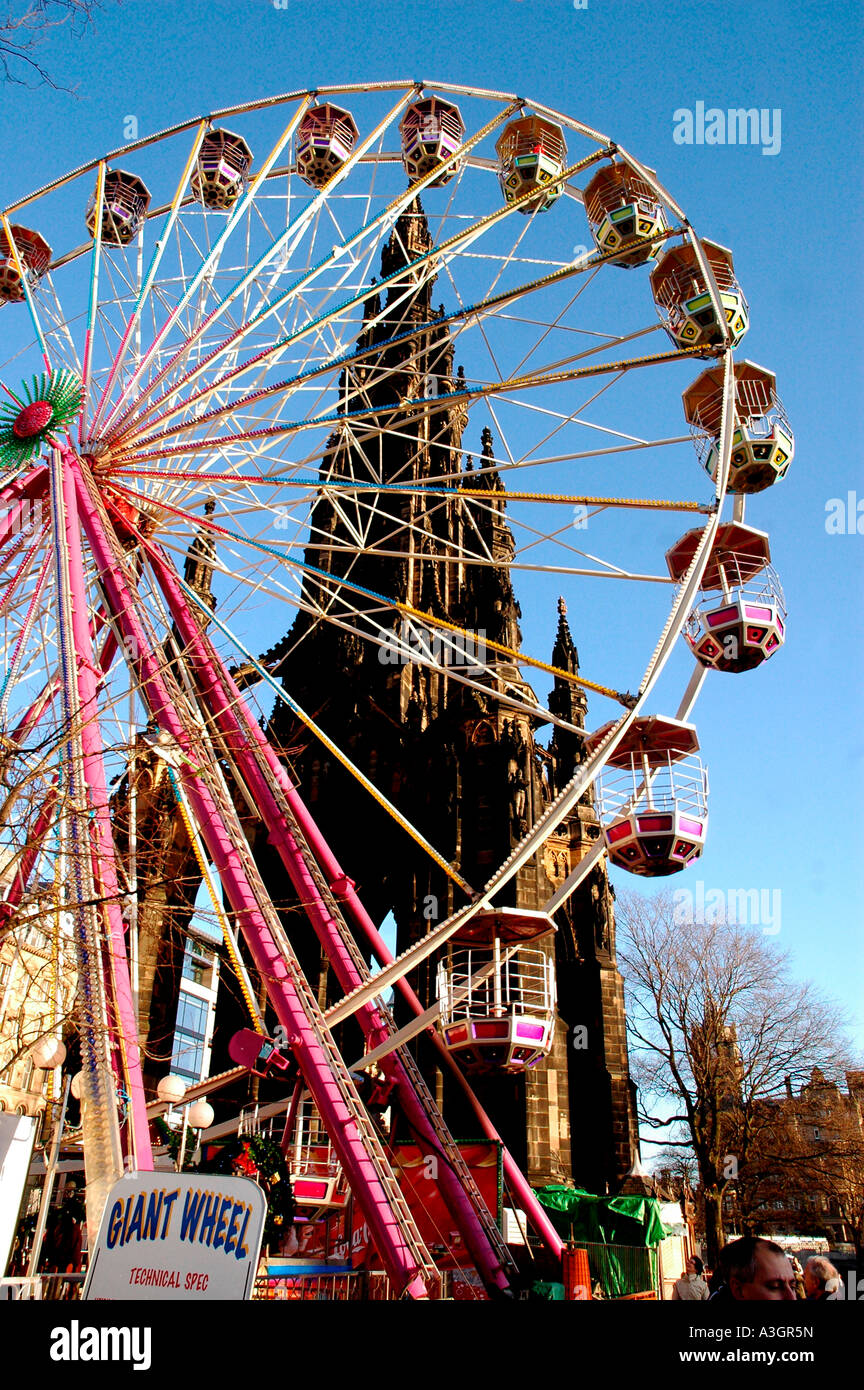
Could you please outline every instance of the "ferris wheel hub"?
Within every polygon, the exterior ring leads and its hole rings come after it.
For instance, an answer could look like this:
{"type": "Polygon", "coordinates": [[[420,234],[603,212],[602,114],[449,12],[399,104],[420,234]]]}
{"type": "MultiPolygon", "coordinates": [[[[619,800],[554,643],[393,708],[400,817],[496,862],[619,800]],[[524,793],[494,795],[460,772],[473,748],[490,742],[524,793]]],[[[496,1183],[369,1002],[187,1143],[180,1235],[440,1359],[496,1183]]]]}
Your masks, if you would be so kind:
{"type": "Polygon", "coordinates": [[[103,458],[108,451],[109,445],[104,439],[97,438],[85,441],[82,447],[82,453],[89,458],[91,462],[95,462],[103,458]]]}

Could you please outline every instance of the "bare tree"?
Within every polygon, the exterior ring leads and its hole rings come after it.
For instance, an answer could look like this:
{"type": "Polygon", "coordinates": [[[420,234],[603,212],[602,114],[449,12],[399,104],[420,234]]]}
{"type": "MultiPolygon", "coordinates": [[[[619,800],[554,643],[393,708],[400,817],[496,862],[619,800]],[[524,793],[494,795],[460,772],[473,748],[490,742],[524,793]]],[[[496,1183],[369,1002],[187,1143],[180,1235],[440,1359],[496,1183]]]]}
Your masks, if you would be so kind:
{"type": "Polygon", "coordinates": [[[774,1112],[765,1099],[785,1093],[786,1081],[804,1083],[815,1066],[837,1076],[844,1048],[844,1018],[837,1005],[826,999],[809,983],[793,979],[788,958],[757,930],[719,920],[702,923],[683,921],[670,895],[618,894],[619,959],[629,998],[628,1019],[634,1072],[640,1088],[641,1122],[662,1135],[667,1147],[691,1148],[696,1160],[701,1187],[709,1262],[714,1262],[724,1242],[723,1199],[759,1149],[774,1112]]]}
{"type": "Polygon", "coordinates": [[[68,90],[39,60],[38,53],[51,31],[68,24],[74,34],[80,34],[93,20],[94,12],[102,7],[101,0],[14,0],[7,0],[6,16],[0,19],[0,80],[19,85],[48,85],[59,90],[68,90]]]}

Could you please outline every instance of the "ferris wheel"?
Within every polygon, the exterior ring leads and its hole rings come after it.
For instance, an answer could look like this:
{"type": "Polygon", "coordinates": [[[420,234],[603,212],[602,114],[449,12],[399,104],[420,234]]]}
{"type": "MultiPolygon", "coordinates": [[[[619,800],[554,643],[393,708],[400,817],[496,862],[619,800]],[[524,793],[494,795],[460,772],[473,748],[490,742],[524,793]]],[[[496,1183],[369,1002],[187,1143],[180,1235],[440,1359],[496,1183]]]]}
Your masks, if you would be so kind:
{"type": "MultiPolygon", "coordinates": [[[[390,82],[297,92],[198,118],[95,159],[8,207],[0,219],[0,296],[4,332],[0,382],[0,607],[3,623],[0,711],[4,786],[16,810],[0,828],[6,930],[33,880],[50,881],[73,926],[82,998],[80,1022],[89,1196],[95,1208],[124,1164],[115,1106],[118,1079],[128,1098],[133,1162],[150,1163],[127,948],[134,875],[112,839],[110,790],[142,732],[164,763],[208,882],[222,890],[295,1046],[300,1067],[394,1279],[419,1297],[435,1275],[331,1032],[351,1012],[397,1074],[419,1126],[442,1133],[404,1048],[387,1052],[382,996],[422,959],[494,915],[497,895],[595,782],[605,834],[545,904],[553,913],[602,855],[646,877],[679,871],[701,855],[707,827],[707,780],[690,715],[706,670],[749,671],[784,641],[785,613],[766,534],[745,524],[744,498],[784,476],[795,447],[771,371],[732,357],[750,318],[729,250],[703,238],[653,171],[598,131],[537,101],[443,83],[390,82]],[[469,883],[260,659],[301,613],[308,633],[328,624],[582,738],[585,752],[574,777],[485,883],[469,883]],[[393,962],[261,729],[280,701],[461,888],[468,904],[393,962]],[[371,589],[369,559],[420,559],[442,577],[507,564],[528,619],[559,592],[597,625],[579,636],[586,673],[555,668],[541,649],[542,623],[483,642],[411,589],[371,589]],[[323,1016],[261,881],[237,807],[241,798],[275,843],[346,992],[343,1006],[323,1016]],[[524,680],[534,672],[569,681],[592,696],[603,715],[590,735],[543,705],[524,680]],[[675,708],[655,709],[652,694],[689,645],[692,654],[675,708]],[[489,544],[489,524],[508,506],[505,558],[489,544]],[[206,588],[190,581],[189,557],[205,561],[206,588]],[[382,968],[370,977],[364,953],[370,945],[382,968]],[[458,529],[436,527],[458,508],[458,529]]],[[[457,1169],[446,1178],[488,1280],[504,1282],[506,1261],[457,1169]]]]}

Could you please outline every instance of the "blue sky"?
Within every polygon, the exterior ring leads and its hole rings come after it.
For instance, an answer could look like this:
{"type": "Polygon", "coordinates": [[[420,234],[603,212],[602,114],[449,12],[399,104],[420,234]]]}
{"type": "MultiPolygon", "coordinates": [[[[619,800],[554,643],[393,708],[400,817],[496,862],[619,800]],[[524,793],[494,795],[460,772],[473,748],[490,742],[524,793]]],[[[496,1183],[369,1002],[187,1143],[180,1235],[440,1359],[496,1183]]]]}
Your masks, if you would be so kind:
{"type": "MultiPolygon", "coordinates": [[[[541,100],[609,133],[654,168],[704,234],[730,247],[751,306],[752,325],[741,352],[773,370],[796,433],[797,456],[785,482],[754,499],[747,520],[768,530],[789,607],[789,641],[768,666],[748,676],[709,678],[696,711],[712,782],[712,826],[706,855],[686,877],[710,887],[782,891],[782,928],[774,941],[794,954],[795,970],[841,998],[860,1019],[864,964],[861,941],[862,864],[862,535],[826,532],[826,505],[864,489],[860,461],[861,125],[854,109],[862,58],[860,6],[841,0],[729,0],[712,6],[700,0],[589,0],[584,10],[565,0],[441,0],[432,7],[391,0],[273,4],[271,0],[128,0],[120,7],[109,3],[83,39],[56,30],[40,56],[77,94],[7,86],[0,91],[1,202],[8,201],[124,141],[124,120],[136,117],[141,135],[220,107],[310,85],[394,78],[440,79],[515,92],[541,100]],[[673,114],[701,102],[708,108],[754,107],[780,113],[780,152],[768,156],[758,146],[680,145],[673,140],[673,114]]],[[[539,653],[551,646],[554,613],[525,614],[539,653]]],[[[574,614],[576,643],[587,641],[574,614]]]]}

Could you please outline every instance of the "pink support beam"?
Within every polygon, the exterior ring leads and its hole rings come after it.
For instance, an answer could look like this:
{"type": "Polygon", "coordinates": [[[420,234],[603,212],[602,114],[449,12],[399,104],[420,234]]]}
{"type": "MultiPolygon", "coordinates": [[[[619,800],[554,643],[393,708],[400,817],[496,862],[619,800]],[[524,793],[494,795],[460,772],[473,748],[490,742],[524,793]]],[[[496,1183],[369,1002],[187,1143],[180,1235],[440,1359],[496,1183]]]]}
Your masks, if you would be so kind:
{"type": "Polygon", "coordinates": [[[77,458],[69,461],[75,477],[81,520],[100,573],[100,581],[118,627],[129,644],[140,687],[152,716],[187,758],[179,770],[203,838],[281,1023],[286,1027],[296,1058],[369,1226],[371,1236],[397,1289],[421,1300],[428,1294],[397,1208],[398,1192],[390,1193],[369,1145],[374,1142],[369,1133],[365,1137],[357,1121],[363,1107],[347,1074],[337,1076],[338,1054],[327,1050],[327,1025],[287,943],[277,944],[254,888],[262,888],[237,850],[205,780],[193,770],[197,756],[162,677],[160,659],[153,653],[136,611],[136,598],[116,558],[118,543],[110,541],[96,497],[92,496],[77,458]]]}
{"type": "Polygon", "coordinates": [[[49,488],[49,475],[47,466],[43,461],[24,474],[17,474],[0,485],[0,507],[6,509],[23,499],[33,500],[38,496],[47,497],[49,488]]]}
{"type": "MultiPolygon", "coordinates": [[[[216,670],[222,680],[221,705],[236,723],[239,718],[243,724],[239,745],[235,734],[231,745],[236,757],[243,753],[246,739],[254,743],[283,792],[332,889],[345,904],[381,966],[390,964],[394,959],[357,894],[354,884],[345,874],[274,751],[207,637],[201,634],[169,565],[155,548],[144,542],[187,648],[199,658],[203,655],[202,672],[207,672],[208,690],[212,690],[216,670]]],[[[536,1195],[455,1061],[434,1028],[428,1032],[440,1056],[465,1093],[486,1137],[502,1145],[505,1176],[534,1226],[556,1258],[563,1256],[563,1243],[536,1195]]],[[[340,942],[330,960],[340,963],[339,982],[347,994],[361,982],[353,963],[340,942]]],[[[396,986],[417,1017],[425,1009],[406,979],[397,980],[396,986]]],[[[377,1045],[377,1036],[372,1028],[364,1033],[371,1045],[377,1045]]],[[[271,838],[281,852],[280,835],[271,831],[271,838]]],[[[268,800],[257,801],[260,808],[269,803],[269,791],[264,790],[268,800]]],[[[362,1024],[362,1011],[358,1010],[358,1017],[362,1024]]]]}
{"type": "MultiPolygon", "coordinates": [[[[61,684],[59,672],[42,689],[36,699],[24,713],[11,736],[11,741],[16,744],[21,744],[32,732],[39,720],[55,699],[61,684]]],[[[98,664],[103,674],[107,674],[117,650],[117,642],[113,632],[109,630],[99,655],[98,664]]],[[[100,626],[104,624],[104,615],[97,614],[91,626],[91,632],[96,632],[100,626]]]]}
{"type": "Polygon", "coordinates": [[[10,924],[27,888],[32,873],[42,851],[43,845],[55,817],[57,806],[57,783],[55,777],[54,783],[40,810],[35,823],[28,835],[27,844],[16,868],[15,875],[6,895],[0,906],[0,943],[10,929],[10,924]]]}
{"type": "MultiPolygon", "coordinates": [[[[182,641],[185,655],[197,677],[205,701],[252,796],[307,915],[346,993],[364,982],[358,966],[310,871],[301,846],[291,831],[266,776],[281,766],[211,643],[195,620],[171,566],[157,548],[143,541],[182,641]]],[[[439,1166],[439,1187],[487,1287],[506,1291],[510,1282],[494,1249],[490,1245],[469,1195],[445,1161],[439,1166]]],[[[399,1102],[410,1125],[429,1151],[440,1155],[440,1143],[400,1059],[394,1054],[381,1061],[382,1072],[397,1085],[399,1102]]],[[[370,1049],[380,1045],[389,1035],[389,1028],[371,1000],[357,1011],[357,1018],[370,1049]]]]}
{"type": "Polygon", "coordinates": [[[47,497],[48,485],[48,474],[45,465],[40,465],[22,477],[18,477],[0,487],[0,552],[12,537],[35,534],[42,524],[42,504],[47,497]]]}
{"type": "Polygon", "coordinates": [[[119,1035],[114,1044],[122,1059],[121,1072],[129,1092],[132,1150],[138,1170],[152,1170],[153,1162],[137,1039],[138,1025],[133,1002],[120,900],[98,712],[98,697],[102,674],[94,663],[78,508],[73,470],[74,455],[63,453],[63,489],[65,505],[68,572],[72,603],[72,630],[77,666],[76,675],[80,704],[83,771],[91,812],[91,848],[94,884],[103,901],[109,929],[106,947],[119,1035]]]}

